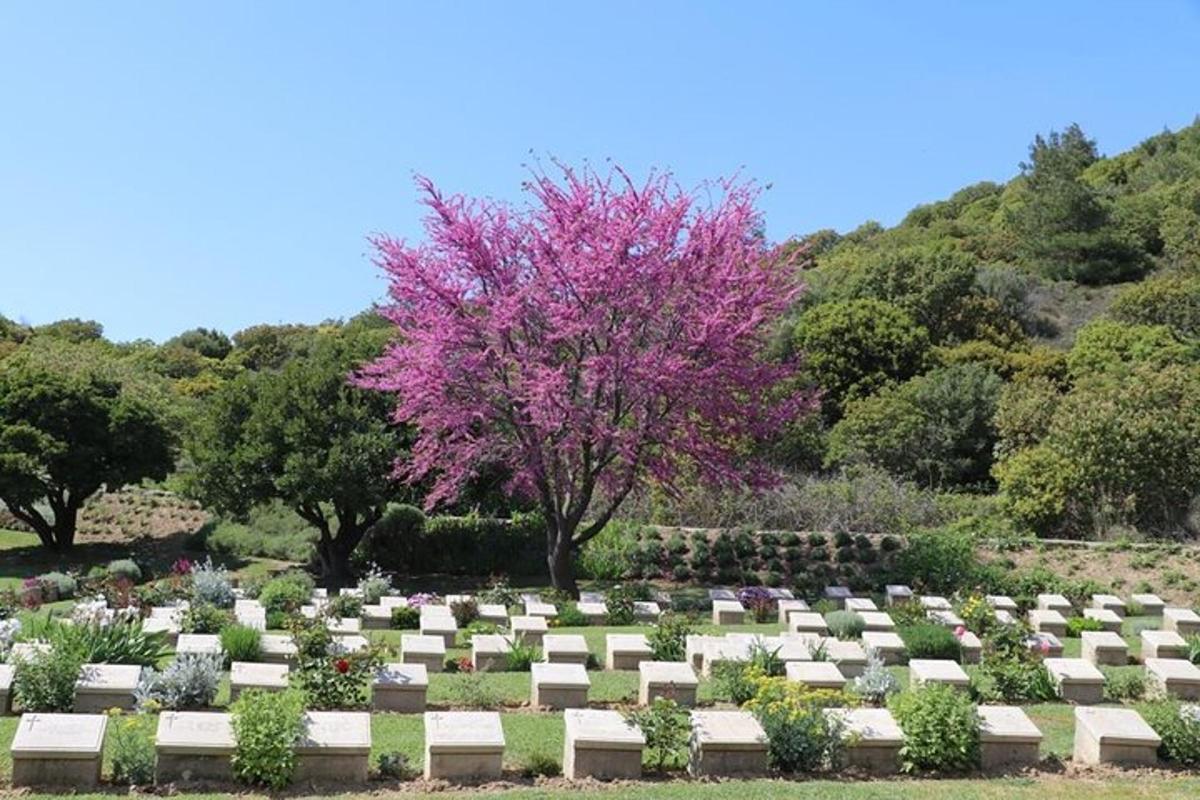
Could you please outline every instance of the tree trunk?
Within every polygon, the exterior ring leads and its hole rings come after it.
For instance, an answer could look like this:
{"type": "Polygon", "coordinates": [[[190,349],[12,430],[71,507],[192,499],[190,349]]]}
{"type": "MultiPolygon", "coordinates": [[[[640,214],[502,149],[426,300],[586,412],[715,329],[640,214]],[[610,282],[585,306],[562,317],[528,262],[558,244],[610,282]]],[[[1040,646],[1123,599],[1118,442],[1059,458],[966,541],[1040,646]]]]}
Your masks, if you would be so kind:
{"type": "Polygon", "coordinates": [[[340,535],[335,537],[322,534],[317,543],[317,555],[321,573],[322,582],[328,585],[341,586],[348,586],[351,578],[350,555],[353,548],[346,548],[340,535]]]}
{"type": "Polygon", "coordinates": [[[55,546],[58,552],[64,553],[70,550],[73,546],[77,528],[77,517],[78,509],[72,504],[67,504],[61,513],[56,514],[53,528],[54,530],[55,546]]]}
{"type": "Polygon", "coordinates": [[[579,591],[575,576],[570,532],[558,530],[554,523],[550,521],[550,530],[548,538],[551,542],[548,553],[547,562],[552,583],[554,588],[567,594],[573,598],[578,599],[579,591]]]}

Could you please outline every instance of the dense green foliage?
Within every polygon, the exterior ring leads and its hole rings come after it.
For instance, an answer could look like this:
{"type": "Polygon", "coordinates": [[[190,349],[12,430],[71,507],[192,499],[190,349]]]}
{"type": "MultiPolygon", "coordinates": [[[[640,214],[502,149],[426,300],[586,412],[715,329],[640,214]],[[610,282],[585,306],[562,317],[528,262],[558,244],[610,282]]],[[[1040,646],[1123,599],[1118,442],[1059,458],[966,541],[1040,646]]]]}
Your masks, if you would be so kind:
{"type": "Polygon", "coordinates": [[[399,489],[391,478],[392,464],[402,448],[402,434],[389,423],[390,406],[385,396],[349,385],[348,373],[380,352],[387,335],[382,330],[353,328],[318,337],[308,358],[291,360],[274,372],[244,373],[213,394],[198,422],[189,448],[197,466],[189,487],[196,497],[216,509],[235,515],[247,513],[257,504],[279,499],[317,530],[316,554],[323,575],[342,578],[350,574],[350,557],[369,528],[382,517],[388,501],[397,498],[399,489]]]}
{"type": "MultiPolygon", "coordinates": [[[[868,222],[849,232],[817,231],[799,237],[783,254],[803,269],[807,290],[777,327],[774,354],[800,358],[799,383],[821,390],[821,410],[761,447],[785,472],[783,485],[734,493],[679,479],[670,491],[631,497],[620,519],[575,555],[585,576],[612,581],[644,577],[786,586],[840,579],[847,564],[869,574],[874,554],[834,547],[807,550],[790,545],[761,556],[713,542],[647,540],[640,523],[892,532],[935,527],[981,512],[999,529],[1081,539],[1129,533],[1173,537],[1194,533],[1200,417],[1200,126],[1199,122],[1107,158],[1078,126],[1036,136],[1012,180],[968,185],[945,199],[917,206],[895,227],[868,222]]],[[[164,343],[108,341],[98,322],[73,318],[31,327],[0,316],[0,488],[5,524],[37,531],[49,547],[68,547],[88,497],[146,481],[193,493],[215,517],[190,543],[219,555],[311,562],[340,581],[374,561],[390,571],[483,574],[542,569],[544,521],[520,514],[530,501],[504,496],[506,473],[483,463],[449,519],[420,512],[427,487],[392,481],[395,459],[405,454],[408,433],[389,424],[390,400],[347,383],[351,371],[380,352],[391,329],[370,310],[346,322],[254,326],[232,334],[200,327],[184,331],[164,343]]]]}

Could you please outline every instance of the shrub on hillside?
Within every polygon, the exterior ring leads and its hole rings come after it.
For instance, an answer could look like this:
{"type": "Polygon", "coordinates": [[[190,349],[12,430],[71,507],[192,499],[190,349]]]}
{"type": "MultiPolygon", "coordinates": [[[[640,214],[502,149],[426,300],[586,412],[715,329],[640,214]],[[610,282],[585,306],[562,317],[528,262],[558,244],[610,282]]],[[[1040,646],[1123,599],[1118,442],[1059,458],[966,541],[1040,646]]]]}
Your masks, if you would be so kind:
{"type": "MultiPolygon", "coordinates": [[[[641,526],[623,521],[613,521],[608,523],[598,535],[583,545],[578,555],[577,564],[579,576],[600,580],[622,580],[628,578],[630,564],[638,550],[638,536],[641,526]]],[[[684,546],[675,552],[686,552],[687,548],[680,537],[678,542],[684,546]]]]}
{"type": "Polygon", "coordinates": [[[488,575],[511,571],[514,566],[537,565],[535,572],[544,564],[545,526],[539,514],[514,514],[511,519],[442,516],[426,518],[410,506],[393,506],[368,534],[361,547],[362,557],[388,571],[411,573],[444,573],[464,575],[488,575]]]}

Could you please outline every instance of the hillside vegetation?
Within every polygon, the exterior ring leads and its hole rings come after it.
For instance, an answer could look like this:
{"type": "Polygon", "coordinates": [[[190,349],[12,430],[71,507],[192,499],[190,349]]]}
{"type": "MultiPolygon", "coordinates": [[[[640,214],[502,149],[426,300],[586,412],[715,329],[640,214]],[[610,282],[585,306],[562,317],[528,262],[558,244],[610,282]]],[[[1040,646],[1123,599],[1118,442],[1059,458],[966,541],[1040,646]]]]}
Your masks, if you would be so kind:
{"type": "MultiPolygon", "coordinates": [[[[650,486],[627,502],[620,515],[643,522],[889,533],[966,521],[981,531],[1075,538],[1180,537],[1197,533],[1193,508],[1200,482],[1200,252],[1200,128],[1200,122],[1107,158],[1078,126],[1036,137],[1012,181],[969,185],[944,200],[917,206],[894,228],[868,222],[845,234],[826,229],[798,237],[783,249],[803,272],[808,289],[778,326],[773,355],[802,360],[800,381],[821,391],[820,408],[777,441],[759,442],[785,478],[774,490],[716,492],[684,482],[669,497],[650,486]]],[[[409,432],[389,427],[389,404],[341,378],[380,353],[393,329],[371,310],[351,320],[308,325],[256,325],[231,335],[200,327],[163,342],[109,342],[98,322],[74,319],[31,327],[0,316],[0,422],[0,494],[12,511],[3,524],[26,527],[59,511],[38,498],[47,487],[29,480],[28,459],[54,459],[63,444],[30,436],[30,410],[80,426],[64,440],[92,435],[116,452],[143,456],[105,469],[101,482],[161,488],[194,501],[143,531],[128,508],[99,492],[87,470],[72,466],[79,493],[97,497],[81,510],[84,536],[194,529],[215,513],[220,533],[198,537],[227,552],[316,554],[324,573],[342,575],[364,532],[400,503],[420,504],[428,488],[383,481],[384,466],[411,446],[409,432]],[[254,539],[282,536],[280,552],[254,539]]],[[[470,489],[451,512],[507,517],[534,507],[504,497],[505,469],[482,463],[470,489]]],[[[65,531],[40,532],[49,547],[65,531]]]]}

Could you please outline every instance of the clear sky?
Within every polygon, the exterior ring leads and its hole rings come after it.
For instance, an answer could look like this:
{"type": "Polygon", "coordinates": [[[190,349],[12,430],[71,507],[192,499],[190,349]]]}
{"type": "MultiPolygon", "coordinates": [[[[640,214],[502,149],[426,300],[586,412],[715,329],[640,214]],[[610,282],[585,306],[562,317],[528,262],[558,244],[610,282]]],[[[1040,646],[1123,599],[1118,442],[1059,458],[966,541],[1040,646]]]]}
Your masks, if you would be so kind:
{"type": "Polygon", "coordinates": [[[828,227],[850,229],[869,217],[893,224],[913,205],[943,197],[970,181],[1010,178],[1034,134],[1077,121],[1112,154],[1164,128],[1189,124],[1200,110],[1200,6],[1195,2],[782,2],[293,2],[0,2],[0,313],[35,324],[70,316],[99,319],[113,339],[164,338],[197,324],[232,331],[259,322],[310,322],[357,313],[383,293],[363,238],[373,231],[420,237],[420,216],[410,176],[422,172],[450,191],[518,200],[530,153],[572,161],[613,159],[639,174],[654,165],[671,168],[685,186],[738,170],[772,187],[762,201],[772,239],[828,227]]]}

